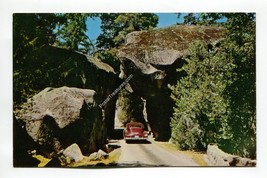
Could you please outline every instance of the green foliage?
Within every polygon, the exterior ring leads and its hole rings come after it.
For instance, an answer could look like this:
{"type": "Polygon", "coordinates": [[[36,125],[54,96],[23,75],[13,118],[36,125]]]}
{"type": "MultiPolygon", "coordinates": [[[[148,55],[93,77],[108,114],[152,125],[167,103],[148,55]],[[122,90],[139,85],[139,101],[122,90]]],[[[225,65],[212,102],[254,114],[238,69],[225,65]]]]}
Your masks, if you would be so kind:
{"type": "Polygon", "coordinates": [[[110,65],[111,66],[112,66],[116,73],[119,73],[120,71],[120,62],[117,56],[116,57],[116,52],[117,52],[116,48],[111,48],[113,49],[106,50],[99,52],[96,53],[95,56],[96,57],[102,61],[103,62],[110,65]]]}
{"type": "Polygon", "coordinates": [[[87,18],[89,17],[93,17],[94,15],[95,14],[77,13],[67,13],[65,14],[59,14],[57,15],[63,19],[64,19],[63,23],[59,25],[58,26],[56,30],[57,36],[57,41],[55,45],[59,47],[61,47],[72,50],[79,51],[84,52],[82,53],[87,53],[89,49],[92,44],[89,38],[86,34],[87,29],[86,22],[87,18]]]}
{"type": "Polygon", "coordinates": [[[198,20],[197,16],[193,13],[189,13],[188,15],[184,17],[184,23],[187,24],[192,25],[196,25],[197,23],[197,18],[198,20]]]}
{"type": "Polygon", "coordinates": [[[152,28],[157,27],[156,26],[158,22],[158,16],[152,13],[109,13],[111,14],[103,13],[105,14],[100,14],[101,24],[102,22],[101,28],[103,32],[97,39],[97,46],[101,49],[110,49],[116,47],[117,47],[123,42],[126,35],[131,32],[135,31],[148,30],[152,28]]]}
{"type": "Polygon", "coordinates": [[[69,51],[62,49],[48,46],[44,46],[37,49],[34,49],[27,53],[27,57],[23,64],[14,69],[13,75],[14,87],[14,102],[17,103],[25,102],[26,99],[33,94],[35,94],[46,87],[73,86],[83,88],[85,85],[86,80],[85,75],[88,75],[84,72],[89,70],[84,62],[86,60],[85,56],[69,51]]]}
{"type": "Polygon", "coordinates": [[[219,13],[215,14],[192,14],[187,18],[198,17],[193,19],[193,23],[208,24],[218,23],[218,20],[224,18],[228,20],[222,23],[228,30],[228,36],[218,45],[214,46],[208,45],[203,42],[197,42],[190,47],[190,55],[186,58],[187,64],[180,69],[188,73],[185,77],[178,81],[176,85],[171,87],[172,93],[172,97],[176,104],[171,122],[172,132],[172,140],[182,149],[205,149],[208,143],[216,143],[225,151],[234,154],[255,158],[256,154],[256,76],[255,64],[256,60],[255,53],[255,14],[246,13],[228,14],[219,13]]]}
{"type": "Polygon", "coordinates": [[[133,93],[129,93],[126,89],[122,89],[119,93],[118,99],[117,102],[117,108],[119,109],[118,116],[117,116],[120,121],[121,122],[125,125],[130,122],[132,121],[136,121],[140,122],[143,121],[143,112],[142,114],[143,108],[143,103],[139,96],[138,96],[133,93]]]}
{"type": "Polygon", "coordinates": [[[235,80],[232,85],[227,88],[227,94],[230,99],[231,109],[229,113],[229,124],[231,128],[231,132],[233,133],[232,139],[227,143],[224,146],[226,150],[232,150],[229,147],[229,142],[234,149],[234,153],[251,157],[256,158],[256,55],[255,51],[256,49],[256,45],[255,41],[256,37],[254,14],[237,14],[231,18],[228,25],[232,33],[229,36],[229,40],[235,44],[231,49],[233,52],[233,56],[235,60],[235,65],[237,66],[234,70],[235,76],[235,80]]]}
{"type": "Polygon", "coordinates": [[[20,67],[16,65],[22,65],[26,59],[27,57],[27,53],[31,51],[32,49],[36,49],[44,45],[54,44],[56,37],[53,31],[56,26],[56,24],[60,22],[61,20],[60,18],[56,18],[56,14],[14,14],[13,17],[13,50],[14,64],[15,64],[14,68],[18,67],[20,67]]]}
{"type": "MultiPolygon", "coordinates": [[[[184,20],[183,24],[194,25],[208,25],[221,24],[223,23],[225,19],[223,18],[226,18],[224,13],[188,13],[188,14],[184,16],[184,20]]],[[[180,13],[179,15],[178,13],[178,19],[179,17],[180,13]]]]}
{"type": "Polygon", "coordinates": [[[101,22],[101,26],[102,32],[97,39],[97,46],[100,59],[105,62],[112,66],[118,73],[119,69],[119,62],[115,55],[116,51],[115,51],[118,46],[123,43],[126,35],[131,32],[135,31],[148,30],[154,28],[158,22],[158,18],[156,14],[150,13],[104,13],[99,15],[101,22]]]}
{"type": "Polygon", "coordinates": [[[13,63],[14,97],[14,101],[18,103],[25,100],[29,94],[35,91],[32,87],[32,81],[30,79],[40,75],[41,70],[38,70],[38,65],[36,62],[36,57],[30,57],[30,53],[41,48],[45,45],[50,45],[54,43],[56,39],[56,37],[53,31],[56,26],[56,24],[61,22],[61,18],[57,18],[55,14],[33,14],[14,14],[13,17],[13,63]]]}
{"type": "Polygon", "coordinates": [[[67,52],[59,52],[60,50],[55,50],[56,54],[58,52],[62,54],[62,56],[55,57],[54,50],[48,46],[55,46],[72,50],[77,50],[85,53],[88,51],[90,44],[88,37],[85,35],[86,27],[85,21],[87,17],[91,17],[95,14],[44,14],[29,13],[25,14],[13,14],[13,66],[14,88],[14,102],[19,103],[24,101],[32,94],[48,86],[55,87],[65,83],[61,79],[65,78],[67,80],[71,83],[82,83],[77,78],[84,78],[81,69],[77,69],[77,61],[72,61],[71,56],[73,55],[65,56],[67,52]],[[62,57],[66,59],[66,61],[61,61],[62,57]]]}
{"type": "Polygon", "coordinates": [[[184,70],[187,74],[187,76],[178,81],[177,85],[171,87],[172,93],[172,97],[176,103],[175,112],[171,122],[173,140],[178,144],[181,149],[204,149],[208,143],[213,143],[220,139],[228,136],[225,129],[221,127],[226,124],[226,119],[227,109],[229,104],[228,101],[223,98],[223,94],[227,84],[231,83],[231,75],[230,71],[233,69],[232,58],[226,54],[226,51],[217,49],[209,50],[207,44],[203,42],[195,42],[190,48],[190,56],[186,58],[187,64],[183,66],[180,70],[184,70]]]}

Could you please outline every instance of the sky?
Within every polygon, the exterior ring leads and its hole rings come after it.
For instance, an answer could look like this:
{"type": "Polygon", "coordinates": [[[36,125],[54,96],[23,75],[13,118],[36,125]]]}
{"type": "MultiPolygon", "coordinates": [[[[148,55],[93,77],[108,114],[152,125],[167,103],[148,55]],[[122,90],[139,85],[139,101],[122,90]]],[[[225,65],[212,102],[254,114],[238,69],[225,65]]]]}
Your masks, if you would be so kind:
{"type": "MultiPolygon", "coordinates": [[[[155,13],[158,15],[159,19],[159,21],[157,27],[160,28],[169,26],[177,24],[177,22],[183,22],[183,15],[180,16],[182,17],[178,19],[176,13],[155,13]]],[[[89,18],[87,21],[87,25],[88,31],[87,29],[87,34],[92,41],[95,42],[96,39],[101,32],[100,26],[101,24],[101,22],[99,18],[89,18]]]]}

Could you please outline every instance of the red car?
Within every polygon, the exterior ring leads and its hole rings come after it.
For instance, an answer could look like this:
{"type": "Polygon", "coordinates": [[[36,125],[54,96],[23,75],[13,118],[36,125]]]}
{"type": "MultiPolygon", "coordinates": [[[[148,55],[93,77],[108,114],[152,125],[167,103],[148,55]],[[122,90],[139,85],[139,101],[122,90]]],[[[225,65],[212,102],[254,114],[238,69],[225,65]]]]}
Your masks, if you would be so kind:
{"type": "Polygon", "coordinates": [[[131,122],[127,124],[126,123],[126,128],[124,129],[123,134],[125,141],[128,142],[130,140],[147,140],[148,136],[148,132],[146,131],[144,131],[144,125],[142,123],[138,122],[131,122]]]}

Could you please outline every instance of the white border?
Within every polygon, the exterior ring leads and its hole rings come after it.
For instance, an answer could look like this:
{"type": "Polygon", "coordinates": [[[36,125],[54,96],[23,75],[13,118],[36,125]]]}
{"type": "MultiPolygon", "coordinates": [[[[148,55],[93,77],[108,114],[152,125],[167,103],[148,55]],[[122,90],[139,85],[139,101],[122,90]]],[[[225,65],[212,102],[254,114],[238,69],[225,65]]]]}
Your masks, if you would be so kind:
{"type": "Polygon", "coordinates": [[[266,98],[267,100],[266,74],[267,66],[265,61],[266,55],[265,51],[267,41],[265,33],[267,33],[266,27],[267,17],[265,12],[267,8],[267,1],[263,0],[131,0],[42,0],[0,0],[0,57],[1,61],[0,66],[1,85],[0,90],[0,111],[1,115],[0,124],[0,178],[13,178],[18,177],[23,178],[70,177],[116,177],[120,176],[127,177],[173,177],[214,177],[218,178],[233,177],[251,178],[252,177],[263,178],[267,177],[267,149],[266,145],[267,141],[266,125],[266,98]],[[55,169],[29,169],[13,168],[12,163],[13,159],[12,130],[12,14],[20,12],[256,12],[257,26],[257,136],[258,150],[257,148],[258,164],[256,168],[156,168],[106,169],[55,169]]]}

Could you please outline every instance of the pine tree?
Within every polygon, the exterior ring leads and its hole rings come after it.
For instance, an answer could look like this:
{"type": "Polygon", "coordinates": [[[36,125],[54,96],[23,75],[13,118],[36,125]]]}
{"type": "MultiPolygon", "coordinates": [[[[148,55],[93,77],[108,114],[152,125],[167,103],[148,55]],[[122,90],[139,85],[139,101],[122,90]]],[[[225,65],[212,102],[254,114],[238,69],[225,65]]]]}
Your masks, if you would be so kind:
{"type": "Polygon", "coordinates": [[[172,132],[172,140],[182,149],[205,149],[208,143],[216,143],[225,151],[230,153],[253,158],[256,158],[256,76],[255,29],[256,25],[254,13],[204,13],[200,14],[189,14],[185,18],[187,24],[215,25],[219,25],[229,29],[225,39],[220,42],[219,45],[213,47],[212,50],[207,49],[207,44],[200,42],[191,46],[189,58],[184,59],[188,62],[182,69],[188,74],[176,83],[178,84],[171,87],[172,93],[172,98],[176,101],[175,111],[171,122],[172,132]]]}

